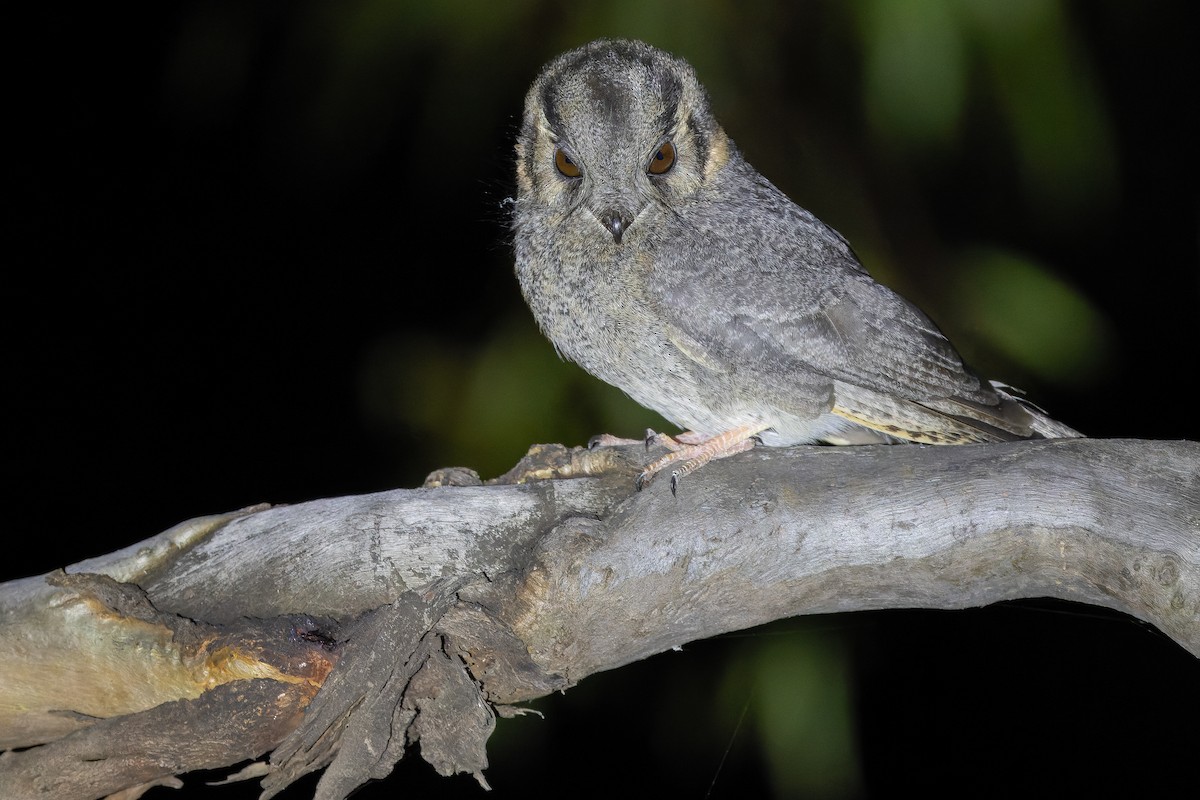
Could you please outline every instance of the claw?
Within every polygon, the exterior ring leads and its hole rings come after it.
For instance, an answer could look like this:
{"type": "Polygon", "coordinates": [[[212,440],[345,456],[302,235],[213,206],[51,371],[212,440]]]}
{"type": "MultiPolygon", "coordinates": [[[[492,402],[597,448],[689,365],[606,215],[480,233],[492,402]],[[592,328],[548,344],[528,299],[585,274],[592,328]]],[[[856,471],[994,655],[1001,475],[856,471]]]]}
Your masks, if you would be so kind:
{"type": "Polygon", "coordinates": [[[678,437],[674,437],[667,434],[655,432],[653,429],[647,428],[645,434],[645,445],[647,452],[652,445],[662,445],[668,450],[672,452],[682,449],[685,445],[681,443],[683,436],[694,435],[690,432],[686,432],[678,437]]]}

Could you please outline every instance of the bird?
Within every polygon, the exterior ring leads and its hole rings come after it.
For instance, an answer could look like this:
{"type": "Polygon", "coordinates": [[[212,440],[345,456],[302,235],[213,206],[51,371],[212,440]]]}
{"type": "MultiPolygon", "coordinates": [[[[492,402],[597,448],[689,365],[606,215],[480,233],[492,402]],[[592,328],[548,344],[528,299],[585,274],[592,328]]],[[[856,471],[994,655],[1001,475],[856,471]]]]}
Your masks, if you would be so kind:
{"type": "Polygon", "coordinates": [[[516,195],[512,203],[512,237],[517,281],[538,325],[558,353],[682,429],[676,436],[646,432],[669,449],[635,476],[639,490],[669,468],[673,494],[680,480],[710,461],[763,445],[913,443],[943,445],[1081,436],[998,382],[987,381],[968,368],[949,340],[919,308],[871,277],[844,237],[794,202],[749,164],[713,115],[707,93],[689,62],[638,40],[599,39],[558,56],[543,67],[527,92],[515,147],[516,195]]]}

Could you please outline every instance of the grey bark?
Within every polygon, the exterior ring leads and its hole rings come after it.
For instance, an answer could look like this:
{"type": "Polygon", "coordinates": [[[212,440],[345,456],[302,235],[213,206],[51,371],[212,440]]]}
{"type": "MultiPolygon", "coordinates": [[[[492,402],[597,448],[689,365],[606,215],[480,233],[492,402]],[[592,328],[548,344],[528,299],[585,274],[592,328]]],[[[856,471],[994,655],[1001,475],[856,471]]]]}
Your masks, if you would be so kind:
{"type": "MultiPolygon", "coordinates": [[[[23,642],[0,665],[0,746],[33,748],[0,756],[0,796],[35,797],[52,784],[56,797],[90,797],[273,751],[258,771],[269,796],[303,773],[327,767],[316,796],[341,799],[365,780],[385,776],[411,743],[440,771],[482,774],[494,714],[518,713],[509,705],[570,686],[583,678],[698,639],[794,615],[887,608],[965,608],[1013,598],[1056,597],[1118,609],[1153,625],[1200,657],[1200,445],[1188,442],[1065,440],[957,447],[762,448],[706,466],[672,494],[664,481],[636,493],[631,483],[640,448],[537,448],[497,485],[448,485],[260,509],[185,524],[137,546],[74,566],[67,577],[27,579],[0,586],[0,642],[23,642]],[[20,672],[22,659],[105,662],[110,634],[78,635],[98,617],[152,624],[188,657],[213,662],[214,641],[227,641],[239,667],[225,683],[167,702],[155,686],[139,708],[31,705],[14,714],[3,692],[37,681],[20,672]],[[152,753],[144,731],[174,703],[200,705],[227,720],[276,703],[258,730],[227,726],[227,752],[191,755],[186,741],[160,742],[152,753]],[[94,747],[100,729],[109,754],[125,743],[145,756],[123,771],[94,747]],[[267,675],[283,676],[292,700],[269,700],[261,685],[267,675]],[[65,620],[60,610],[74,604],[104,613],[65,620]],[[226,695],[244,684],[245,703],[230,708],[226,695]]],[[[464,483],[462,472],[438,480],[464,483]]]]}

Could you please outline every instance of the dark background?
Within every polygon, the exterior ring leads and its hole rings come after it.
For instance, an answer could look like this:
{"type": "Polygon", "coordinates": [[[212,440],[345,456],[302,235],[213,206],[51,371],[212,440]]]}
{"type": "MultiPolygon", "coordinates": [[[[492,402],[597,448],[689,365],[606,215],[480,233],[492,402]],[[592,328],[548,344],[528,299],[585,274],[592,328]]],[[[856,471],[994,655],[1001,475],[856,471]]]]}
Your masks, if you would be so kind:
{"type": "MultiPolygon", "coordinates": [[[[632,436],[656,419],[554,356],[523,307],[512,272],[503,201],[512,192],[511,143],[527,85],[549,57],[600,35],[638,36],[693,61],[726,128],[761,172],[848,237],[872,272],[926,309],[984,374],[1019,385],[1057,417],[1094,437],[1197,438],[1195,317],[1199,296],[1195,23],[1189,2],[772,3],[415,3],[356,2],[171,3],[122,12],[49,11],[10,23],[7,113],[11,243],[5,291],[5,578],[42,573],[144,539],[185,519],[265,501],[279,503],[417,485],[431,469],[458,463],[495,476],[536,440],[578,444],[600,430],[632,436]]],[[[1163,794],[1192,769],[1200,738],[1200,666],[1147,625],[1099,609],[1027,601],[958,613],[897,611],[794,620],[705,642],[585,681],[567,694],[535,703],[548,717],[502,721],[491,746],[493,795],[888,796],[907,791],[978,796],[1105,790],[1163,794]]],[[[413,757],[360,797],[453,791],[480,796],[470,778],[440,779],[413,757]]],[[[245,785],[199,792],[213,798],[254,796],[245,785]]]]}

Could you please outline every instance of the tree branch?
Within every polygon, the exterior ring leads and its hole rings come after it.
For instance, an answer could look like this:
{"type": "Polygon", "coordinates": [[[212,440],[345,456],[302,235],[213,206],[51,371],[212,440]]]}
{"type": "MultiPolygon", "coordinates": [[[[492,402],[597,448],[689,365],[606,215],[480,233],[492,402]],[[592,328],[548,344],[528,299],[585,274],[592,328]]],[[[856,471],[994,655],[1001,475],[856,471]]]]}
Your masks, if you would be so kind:
{"type": "MultiPolygon", "coordinates": [[[[86,797],[154,783],[189,770],[230,764],[274,750],[270,762],[259,769],[269,796],[306,772],[327,767],[316,796],[341,799],[365,780],[385,776],[413,742],[439,771],[481,774],[494,713],[516,713],[508,706],[693,640],[801,614],[899,607],[964,608],[1012,598],[1057,597],[1114,608],[1152,624],[1200,657],[1200,445],[1188,442],[1072,440],[955,447],[762,448],[706,466],[672,495],[664,483],[634,493],[631,476],[645,454],[637,447],[584,450],[540,446],[495,485],[446,485],[240,512],[186,523],[145,542],[53,575],[0,585],[0,638],[9,649],[0,667],[0,747],[30,747],[0,756],[0,796],[86,797]],[[146,734],[179,712],[205,721],[185,730],[220,729],[219,746],[202,747],[186,732],[164,741],[146,734]]],[[[472,482],[468,473],[448,470],[431,483],[472,482]]]]}

